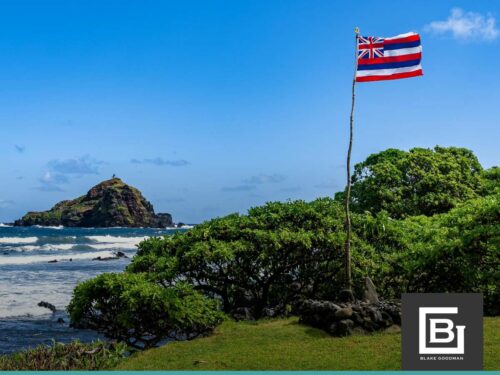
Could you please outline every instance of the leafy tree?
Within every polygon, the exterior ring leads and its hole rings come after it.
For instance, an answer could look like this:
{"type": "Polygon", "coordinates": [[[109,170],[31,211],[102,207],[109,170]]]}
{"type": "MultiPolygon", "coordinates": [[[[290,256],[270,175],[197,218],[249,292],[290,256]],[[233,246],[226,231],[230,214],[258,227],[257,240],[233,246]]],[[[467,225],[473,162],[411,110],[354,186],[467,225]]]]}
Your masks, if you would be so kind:
{"type": "Polygon", "coordinates": [[[205,297],[185,284],[179,284],[166,288],[150,282],[141,274],[134,274],[124,273],[120,274],[106,273],[77,285],[68,309],[72,323],[75,327],[92,329],[102,332],[108,337],[126,342],[130,346],[140,349],[146,349],[155,345],[165,338],[179,339],[180,337],[190,339],[210,333],[221,321],[223,316],[219,311],[216,301],[205,297]]]}
{"type": "MultiPolygon", "coordinates": [[[[359,212],[368,211],[375,213],[386,210],[391,218],[401,218],[417,215],[430,215],[446,212],[460,203],[479,196],[483,189],[481,182],[481,174],[482,168],[472,151],[462,148],[451,147],[447,148],[437,146],[433,149],[415,148],[407,152],[395,149],[390,149],[371,155],[363,162],[356,165],[352,179],[352,209],[359,212]]],[[[343,199],[343,193],[338,193],[336,199],[343,199]]]]}
{"type": "Polygon", "coordinates": [[[408,286],[408,291],[413,292],[423,291],[428,292],[482,292],[484,297],[486,313],[492,315],[500,315],[500,194],[470,201],[444,215],[440,215],[429,222],[424,219],[419,223],[421,228],[420,233],[415,233],[414,243],[409,252],[405,254],[404,263],[407,274],[411,275],[408,286]]]}
{"type": "MultiPolygon", "coordinates": [[[[181,279],[189,283],[196,289],[221,299],[224,312],[233,312],[240,308],[248,308],[256,319],[263,315],[266,308],[272,308],[275,312],[284,313],[288,307],[303,296],[314,296],[334,299],[343,286],[343,245],[345,238],[343,227],[343,207],[330,199],[319,199],[310,203],[299,201],[283,203],[275,202],[251,209],[247,215],[231,215],[206,222],[187,232],[162,239],[154,238],[141,243],[139,251],[126,272],[146,272],[152,280],[166,287],[174,285],[181,279]]],[[[353,271],[358,280],[375,265],[372,248],[355,239],[354,265],[353,271]]]]}
{"type": "Polygon", "coordinates": [[[484,189],[483,195],[494,194],[500,192],[500,167],[495,166],[491,168],[483,171],[482,178],[484,189]]]}
{"type": "Polygon", "coordinates": [[[382,260],[375,273],[378,287],[384,296],[399,298],[402,292],[483,292],[486,315],[500,315],[500,224],[500,193],[465,202],[447,213],[429,217],[421,216],[408,218],[404,220],[391,220],[384,212],[366,220],[362,233],[357,234],[366,241],[371,242],[379,253],[382,260]]]}

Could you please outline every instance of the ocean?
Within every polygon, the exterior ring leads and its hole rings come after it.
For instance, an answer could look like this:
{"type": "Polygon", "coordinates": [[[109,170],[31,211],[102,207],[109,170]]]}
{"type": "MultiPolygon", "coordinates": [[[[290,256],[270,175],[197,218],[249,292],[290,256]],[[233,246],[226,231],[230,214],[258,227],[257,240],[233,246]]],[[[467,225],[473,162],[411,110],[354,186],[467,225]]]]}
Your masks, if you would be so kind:
{"type": "Polygon", "coordinates": [[[137,249],[136,245],[146,237],[169,235],[176,231],[185,229],[117,228],[76,228],[54,227],[13,227],[0,224],[0,354],[9,353],[42,344],[51,344],[52,340],[67,342],[77,339],[86,343],[103,337],[96,332],[88,330],[77,330],[69,327],[69,320],[65,309],[71,298],[73,288],[79,282],[106,272],[121,272],[129,263],[137,249]],[[113,256],[118,251],[122,252],[128,257],[104,261],[92,260],[98,257],[104,258],[113,256]],[[37,306],[42,300],[54,305],[57,310],[54,314],[46,308],[37,306]],[[59,318],[63,319],[64,323],[58,322],[59,318]]]}

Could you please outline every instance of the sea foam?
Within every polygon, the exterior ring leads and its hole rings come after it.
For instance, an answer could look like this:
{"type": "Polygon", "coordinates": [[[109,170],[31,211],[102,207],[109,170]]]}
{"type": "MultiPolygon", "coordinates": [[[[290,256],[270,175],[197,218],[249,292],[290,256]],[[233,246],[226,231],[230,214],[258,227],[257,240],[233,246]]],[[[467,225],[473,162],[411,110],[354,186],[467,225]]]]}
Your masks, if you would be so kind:
{"type": "Polygon", "coordinates": [[[150,238],[146,236],[140,237],[131,237],[113,236],[109,235],[99,236],[95,235],[97,236],[88,236],[84,237],[95,242],[102,243],[129,243],[134,242],[137,244],[143,240],[148,238],[150,238]]]}
{"type": "Polygon", "coordinates": [[[0,237],[0,244],[23,244],[34,243],[38,241],[38,237],[0,237]]]}
{"type": "Polygon", "coordinates": [[[92,252],[72,254],[62,255],[41,255],[19,256],[0,257],[0,266],[5,265],[17,265],[48,262],[53,260],[62,261],[66,261],[70,259],[75,260],[86,260],[95,258],[99,257],[104,258],[109,257],[113,257],[114,253],[111,251],[102,251],[98,252],[92,252]]]}
{"type": "Polygon", "coordinates": [[[125,237],[105,235],[106,236],[86,236],[85,238],[93,242],[85,245],[95,249],[135,249],[138,244],[149,237],[146,236],[142,237],[125,237]]]}
{"type": "Polygon", "coordinates": [[[79,245],[77,244],[45,244],[40,246],[36,245],[28,245],[18,246],[7,248],[2,248],[2,250],[19,251],[40,251],[63,250],[71,250],[73,247],[79,245]]]}
{"type": "Polygon", "coordinates": [[[63,225],[55,226],[45,226],[39,225],[35,225],[33,226],[37,228],[50,229],[59,230],[64,229],[64,226],[63,225]]]}

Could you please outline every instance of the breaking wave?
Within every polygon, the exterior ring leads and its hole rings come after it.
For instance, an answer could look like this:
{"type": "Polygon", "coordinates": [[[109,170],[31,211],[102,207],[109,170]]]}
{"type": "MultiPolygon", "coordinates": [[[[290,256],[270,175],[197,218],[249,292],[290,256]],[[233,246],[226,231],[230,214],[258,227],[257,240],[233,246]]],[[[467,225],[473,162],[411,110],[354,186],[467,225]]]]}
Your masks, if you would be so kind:
{"type": "Polygon", "coordinates": [[[129,243],[133,242],[136,244],[150,237],[146,236],[140,237],[127,237],[117,236],[105,235],[103,236],[86,236],[86,238],[92,241],[100,243],[129,243]]]}
{"type": "Polygon", "coordinates": [[[0,257],[0,265],[17,265],[37,263],[47,263],[54,260],[60,261],[79,260],[86,260],[95,258],[100,257],[104,258],[109,257],[113,257],[114,253],[111,251],[102,251],[98,252],[94,252],[60,255],[43,255],[21,256],[0,257]]]}
{"type": "Polygon", "coordinates": [[[94,249],[135,249],[139,243],[148,238],[150,238],[146,236],[142,237],[125,237],[105,235],[106,236],[85,236],[89,240],[93,242],[86,245],[94,249]]]}
{"type": "Polygon", "coordinates": [[[23,244],[34,243],[38,241],[38,237],[0,237],[0,244],[23,244]]]}
{"type": "Polygon", "coordinates": [[[77,244],[46,244],[41,246],[35,245],[29,245],[19,246],[7,248],[2,248],[2,250],[19,251],[40,251],[63,250],[70,250],[74,247],[79,245],[77,244]]]}

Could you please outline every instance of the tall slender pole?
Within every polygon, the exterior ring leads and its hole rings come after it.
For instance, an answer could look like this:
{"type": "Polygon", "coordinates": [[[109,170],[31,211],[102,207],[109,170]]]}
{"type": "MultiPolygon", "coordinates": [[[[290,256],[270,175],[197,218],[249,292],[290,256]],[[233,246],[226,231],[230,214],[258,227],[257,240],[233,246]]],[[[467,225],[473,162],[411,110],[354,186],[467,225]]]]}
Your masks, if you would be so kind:
{"type": "Polygon", "coordinates": [[[350,211],[351,180],[351,169],[350,165],[353,140],[353,127],[355,103],[355,92],[356,76],[358,56],[358,38],[359,30],[357,26],[355,29],[355,66],[354,75],[352,83],[352,103],[350,117],[350,131],[349,144],[347,156],[347,183],[345,199],[345,210],[346,218],[345,222],[346,234],[347,234],[345,244],[345,284],[346,289],[352,290],[351,260],[351,243],[352,235],[350,211]]]}

